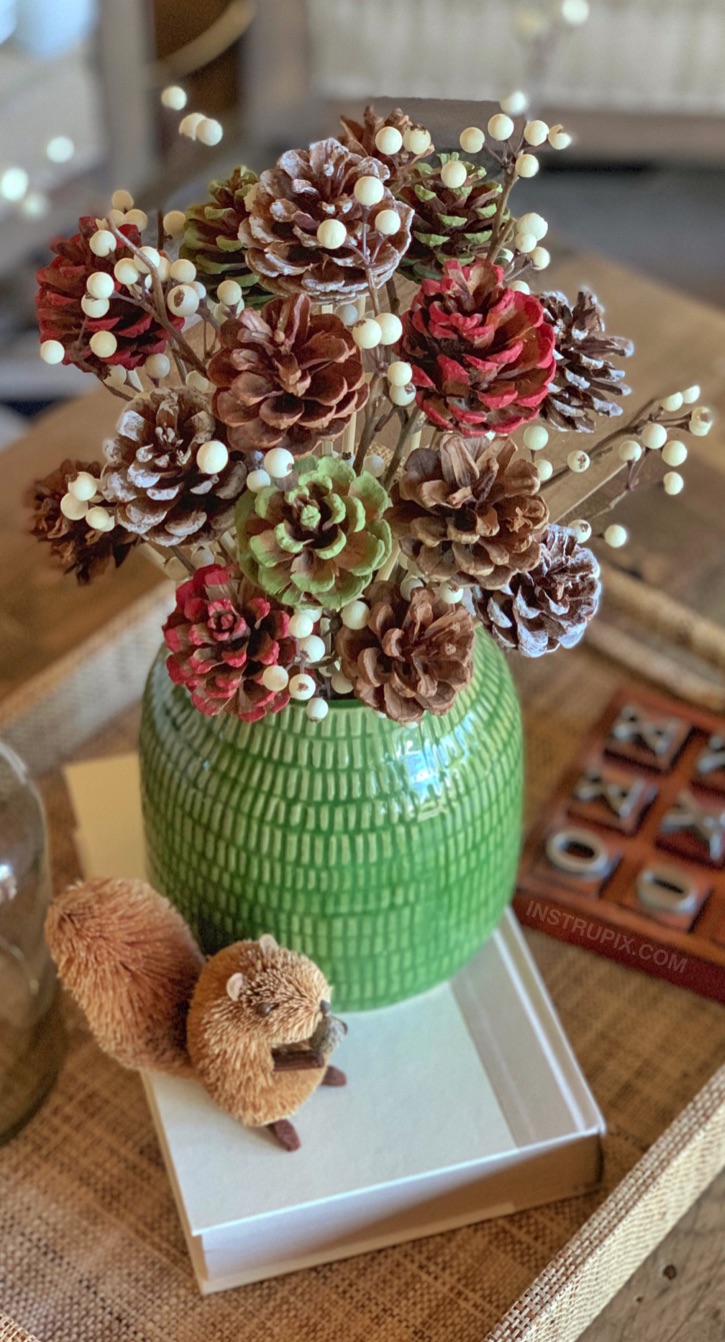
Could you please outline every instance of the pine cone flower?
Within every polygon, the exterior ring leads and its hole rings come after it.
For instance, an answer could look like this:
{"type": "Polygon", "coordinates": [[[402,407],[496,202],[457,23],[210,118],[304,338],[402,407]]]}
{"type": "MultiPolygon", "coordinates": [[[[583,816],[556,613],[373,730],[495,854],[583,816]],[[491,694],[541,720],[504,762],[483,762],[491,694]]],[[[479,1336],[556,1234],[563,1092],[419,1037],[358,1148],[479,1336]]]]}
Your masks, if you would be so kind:
{"type": "Polygon", "coordinates": [[[476,602],[477,614],[498,645],[505,651],[517,651],[528,657],[537,657],[560,648],[570,648],[580,641],[589,622],[597,612],[600,598],[599,565],[593,553],[578,543],[574,532],[562,526],[551,525],[543,536],[540,563],[531,572],[514,574],[503,590],[481,592],[476,602]]]}
{"type": "Polygon", "coordinates": [[[503,287],[503,269],[481,259],[464,268],[456,260],[447,263],[440,281],[424,280],[404,318],[403,351],[412,365],[418,404],[432,424],[475,437],[488,430],[509,433],[537,415],[555,374],[554,329],[546,320],[542,304],[535,296],[503,287]]]}
{"type": "MultiPolygon", "coordinates": [[[[120,284],[114,279],[116,293],[111,295],[108,311],[103,317],[91,318],[83,312],[81,301],[86,294],[86,283],[91,274],[99,271],[112,275],[117,260],[133,254],[119,244],[109,257],[100,258],[91,251],[89,241],[99,226],[93,217],[83,217],[79,222],[79,232],[69,239],[60,239],[51,244],[55,259],[36,273],[39,286],[36,298],[41,343],[50,339],[59,341],[65,349],[64,361],[103,377],[111,364],[133,369],[142,364],[149,355],[163,352],[167,343],[167,334],[156,318],[134,303],[127,291],[119,297],[120,284]],[[109,358],[99,359],[90,348],[90,338],[100,331],[111,331],[117,340],[116,350],[109,358]]],[[[137,227],[125,224],[119,230],[136,246],[140,246],[142,239],[137,227]]],[[[168,317],[176,325],[183,326],[183,318],[168,317]]]]}
{"type": "Polygon", "coordinates": [[[352,118],[340,116],[342,130],[340,141],[357,155],[375,157],[389,169],[391,189],[397,193],[397,189],[405,181],[411,166],[419,159],[427,158],[435,151],[432,142],[420,157],[403,148],[393,155],[381,153],[374,141],[382,127],[391,126],[398,130],[403,137],[408,130],[423,128],[399,108],[395,108],[385,117],[378,115],[370,104],[365,109],[362,122],[356,122],[352,118]]]}
{"type": "Polygon", "coordinates": [[[310,299],[302,294],[292,298],[271,300],[259,313],[248,310],[223,325],[220,332],[222,347],[211,359],[206,373],[217,388],[213,401],[215,414],[227,427],[230,446],[244,452],[282,446],[296,454],[306,452],[321,438],[335,438],[344,430],[351,416],[365,404],[368,394],[360,352],[346,327],[334,313],[312,314],[310,299]]]}
{"type": "Polygon", "coordinates": [[[277,294],[305,293],[318,302],[345,300],[366,291],[369,283],[378,289],[391,278],[410,242],[411,208],[396,201],[387,186],[379,203],[371,207],[363,206],[354,195],[354,186],[361,176],[374,176],[384,183],[389,172],[376,158],[361,156],[345,148],[338,140],[331,138],[314,143],[309,150],[291,150],[282,155],[275,168],[265,171],[248,199],[249,216],[240,226],[239,239],[247,250],[247,263],[268,289],[277,294]],[[344,225],[346,235],[339,246],[324,246],[317,237],[318,226],[331,219],[344,225]],[[375,221],[383,211],[397,213],[400,227],[392,235],[377,230],[375,221]]]}
{"type": "Polygon", "coordinates": [[[626,338],[606,335],[602,309],[595,295],[587,290],[581,290],[573,308],[564,294],[553,292],[542,295],[545,316],[555,333],[556,351],[556,374],[539,414],[557,429],[591,432],[596,428],[596,416],[614,417],[622,414],[622,407],[615,398],[629,394],[631,389],[623,382],[624,370],[613,365],[612,357],[624,358],[632,355],[634,345],[626,338]]]}
{"type": "Polygon", "coordinates": [[[30,528],[31,534],[41,541],[49,543],[52,557],[67,573],[74,572],[79,584],[85,585],[104,570],[111,560],[118,569],[139,539],[117,525],[111,531],[99,531],[90,527],[85,520],[70,520],[60,510],[61,499],[68,493],[69,484],[82,471],[98,479],[99,492],[101,492],[100,469],[99,464],[67,459],[63,461],[58,469],[35,483],[28,496],[28,502],[32,510],[30,528]]]}
{"type": "Polygon", "coordinates": [[[360,596],[376,571],[388,560],[391,550],[390,528],[382,516],[389,504],[388,494],[373,476],[365,471],[356,476],[353,468],[337,457],[303,459],[297,467],[295,484],[279,489],[272,486],[244,495],[237,510],[240,565],[250,580],[288,605],[298,605],[311,596],[322,601],[327,608],[336,610],[360,596]]]}
{"type": "Polygon", "coordinates": [[[458,692],[468,686],[472,677],[475,628],[473,618],[462,605],[451,606],[426,588],[416,588],[408,602],[395,583],[380,581],[371,586],[365,597],[371,608],[368,625],[362,630],[340,629],[335,641],[343,673],[352,684],[357,697],[370,707],[401,723],[419,722],[425,711],[442,716],[451,708],[458,692]]]}
{"type": "Polygon", "coordinates": [[[493,221],[501,192],[501,183],[488,179],[485,168],[466,162],[467,179],[461,188],[447,188],[441,177],[441,168],[457,155],[441,154],[438,165],[422,162],[416,165],[398,197],[413,208],[412,235],[411,244],[402,261],[402,269],[418,281],[428,278],[439,278],[448,260],[455,259],[462,265],[469,265],[490,241],[493,221]]]}
{"type": "Polygon", "coordinates": [[[103,473],[104,495],[116,505],[116,517],[122,526],[139,537],[165,548],[218,535],[233,525],[234,505],[246,482],[246,464],[232,453],[222,471],[212,474],[202,472],[197,463],[197,451],[203,443],[215,438],[216,423],[203,396],[185,388],[167,388],[140,395],[128,403],[118,422],[116,437],[105,444],[106,466],[103,473]]]}
{"type": "Polygon", "coordinates": [[[393,507],[387,518],[403,552],[412,558],[423,576],[464,586],[479,584],[486,588],[503,588],[514,574],[534,568],[539,561],[540,541],[548,519],[548,507],[539,493],[540,480],[536,465],[516,455],[515,445],[508,440],[503,445],[449,434],[442,438],[438,449],[422,448],[412,452],[392,493],[393,507]]]}
{"type": "Polygon", "coordinates": [[[286,707],[290,699],[289,690],[275,691],[267,689],[261,680],[266,667],[277,664],[287,669],[293,665],[297,654],[296,640],[289,635],[289,614],[251,588],[237,573],[214,564],[197,570],[176,592],[176,606],[164,625],[164,638],[170,653],[166,666],[173,682],[189,689],[194,706],[204,715],[213,716],[225,711],[249,723],[286,707]]]}
{"type": "Polygon", "coordinates": [[[209,184],[209,200],[187,209],[183,243],[179,255],[193,261],[199,274],[210,293],[214,295],[220,283],[226,279],[234,279],[240,284],[246,302],[258,307],[269,299],[268,292],[259,288],[256,276],[247,265],[244,247],[239,239],[239,226],[247,217],[246,196],[258,180],[256,174],[242,165],[235,168],[228,179],[213,181],[209,184]]]}

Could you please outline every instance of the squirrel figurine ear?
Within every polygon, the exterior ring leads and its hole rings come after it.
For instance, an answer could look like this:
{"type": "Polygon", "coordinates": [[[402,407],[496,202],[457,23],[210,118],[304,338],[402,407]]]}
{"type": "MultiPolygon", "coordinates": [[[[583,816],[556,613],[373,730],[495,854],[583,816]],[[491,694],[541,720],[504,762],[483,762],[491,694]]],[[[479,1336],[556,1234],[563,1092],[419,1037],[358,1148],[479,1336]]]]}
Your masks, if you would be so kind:
{"type": "Polygon", "coordinates": [[[236,1002],[238,1000],[246,982],[245,977],[241,972],[236,972],[229,977],[226,983],[226,991],[228,996],[231,1000],[236,1002]]]}
{"type": "Polygon", "coordinates": [[[272,934],[266,933],[261,936],[258,942],[260,949],[264,955],[272,954],[275,951],[279,949],[278,943],[272,934]]]}

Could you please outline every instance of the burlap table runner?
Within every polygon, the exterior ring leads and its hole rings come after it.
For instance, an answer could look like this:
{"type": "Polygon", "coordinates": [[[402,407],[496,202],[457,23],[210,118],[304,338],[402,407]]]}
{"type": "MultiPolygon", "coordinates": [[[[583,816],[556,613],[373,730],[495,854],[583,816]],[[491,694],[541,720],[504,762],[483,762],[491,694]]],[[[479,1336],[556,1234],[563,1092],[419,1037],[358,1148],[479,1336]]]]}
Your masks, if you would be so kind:
{"type": "MultiPolygon", "coordinates": [[[[725,1010],[682,990],[534,933],[529,940],[573,1045],[608,1121],[603,1183],[595,1194],[208,1298],[199,1297],[139,1080],[102,1057],[74,1012],[69,1012],[70,1050],[61,1078],[47,1105],[0,1155],[0,1311],[0,1342],[84,1342],[314,1342],[481,1342],[716,1070],[725,1056],[725,1010]]],[[[605,659],[583,650],[525,667],[520,676],[526,715],[530,812],[543,801],[585,730],[597,716],[621,675],[605,659]]],[[[52,828],[56,880],[60,883],[77,875],[68,801],[57,773],[43,782],[52,828]]],[[[81,752],[85,756],[128,749],[135,739],[136,711],[126,713],[81,752]]],[[[538,1280],[526,1313],[545,1309],[554,1271],[538,1280]]],[[[644,1185],[628,1191],[651,1218],[644,1185]]],[[[703,1108],[686,1121],[697,1130],[709,1117],[703,1108]]],[[[585,1258],[588,1251],[585,1229],[572,1251],[585,1258]]]]}

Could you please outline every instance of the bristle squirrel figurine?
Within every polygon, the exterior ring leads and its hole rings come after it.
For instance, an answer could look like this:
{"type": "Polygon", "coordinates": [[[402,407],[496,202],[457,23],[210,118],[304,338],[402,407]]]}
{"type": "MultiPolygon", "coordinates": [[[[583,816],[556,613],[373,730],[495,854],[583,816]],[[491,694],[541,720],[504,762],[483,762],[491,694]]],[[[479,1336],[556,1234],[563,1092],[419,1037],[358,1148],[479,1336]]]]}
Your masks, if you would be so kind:
{"type": "Polygon", "coordinates": [[[195,1076],[221,1108],[246,1126],[268,1128],[287,1151],[297,1149],[301,1142],[289,1118],[320,1084],[344,1085],[346,1076],[326,1062],[347,1028],[330,1013],[331,990],[321,970],[303,954],[279,947],[272,935],[232,944],[206,961],[181,915],[164,897],[140,880],[96,879],[72,886],[53,900],[46,921],[46,936],[61,979],[83,1011],[99,1045],[119,1063],[133,1069],[151,1069],[176,1075],[195,1076]]]}

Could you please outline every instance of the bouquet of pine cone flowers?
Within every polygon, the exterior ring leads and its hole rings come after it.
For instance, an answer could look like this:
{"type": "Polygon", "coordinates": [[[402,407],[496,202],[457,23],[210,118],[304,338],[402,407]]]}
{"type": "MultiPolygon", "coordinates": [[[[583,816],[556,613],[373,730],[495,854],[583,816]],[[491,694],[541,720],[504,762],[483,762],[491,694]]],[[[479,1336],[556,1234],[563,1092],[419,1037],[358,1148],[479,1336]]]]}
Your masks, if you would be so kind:
{"type": "MultiPolygon", "coordinates": [[[[383,119],[368,107],[361,123],[344,118],[340,135],[285,154],[259,177],[243,165],[210,186],[208,200],[161,216],[152,243],[148,219],[125,191],[116,192],[105,218],[83,218],[74,237],[54,243],[54,259],[37,273],[41,356],[88,370],[125,403],[102,465],[66,460],[33,490],[33,531],[82,583],[141,544],[149,548],[178,582],[175,609],[164,626],[169,672],[203,714],[229,713],[248,723],[300,701],[311,721],[323,720],[333,699],[353,696],[400,724],[446,712],[470,681],[477,624],[504,650],[534,657],[576,644],[599,607],[599,565],[587,542],[594,531],[615,548],[627,542],[625,529],[607,518],[612,505],[642,481],[680,493],[687,434],[706,434],[711,422],[694,386],[651,402],[587,451],[570,447],[572,434],[593,434],[603,418],[621,417],[628,339],[608,334],[598,298],[584,290],[571,299],[541,283],[550,259],[541,215],[511,212],[513,186],[537,173],[542,153],[566,148],[569,134],[526,115],[525,99],[516,93],[481,128],[465,128],[458,151],[435,154],[429,132],[398,109],[383,119]],[[562,479],[574,475],[583,482],[574,508],[557,506],[562,479]]],[[[180,126],[194,135],[194,115],[180,126]]]]}

